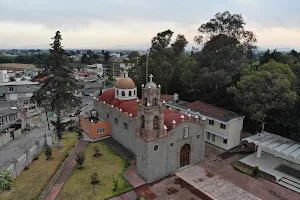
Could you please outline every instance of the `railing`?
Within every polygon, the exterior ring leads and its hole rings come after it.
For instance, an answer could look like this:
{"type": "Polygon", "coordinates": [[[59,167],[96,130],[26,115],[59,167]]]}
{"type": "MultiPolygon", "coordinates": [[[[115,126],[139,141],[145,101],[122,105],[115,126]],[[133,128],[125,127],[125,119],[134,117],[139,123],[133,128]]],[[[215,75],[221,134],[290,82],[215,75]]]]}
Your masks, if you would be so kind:
{"type": "Polygon", "coordinates": [[[228,138],[228,134],[226,130],[225,129],[217,128],[209,125],[207,126],[206,127],[206,131],[207,131],[213,134],[217,135],[226,139],[228,138]]]}

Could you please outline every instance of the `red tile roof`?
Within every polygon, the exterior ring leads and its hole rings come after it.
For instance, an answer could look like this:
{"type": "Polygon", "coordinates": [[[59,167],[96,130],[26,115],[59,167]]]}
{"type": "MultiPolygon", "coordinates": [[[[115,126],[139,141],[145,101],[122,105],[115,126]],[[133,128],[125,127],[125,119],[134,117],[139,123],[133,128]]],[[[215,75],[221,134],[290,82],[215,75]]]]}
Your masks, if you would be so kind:
{"type": "MultiPolygon", "coordinates": [[[[122,109],[122,112],[126,112],[129,114],[131,113],[135,118],[137,115],[138,109],[137,104],[135,99],[133,100],[129,100],[123,101],[116,98],[115,97],[115,90],[114,88],[110,88],[102,93],[98,98],[98,100],[103,101],[107,102],[106,103],[114,105],[114,107],[119,107],[117,108],[122,109]]],[[[185,119],[189,118],[188,117],[187,115],[177,112],[175,112],[166,108],[164,110],[164,123],[167,127],[168,131],[172,130],[172,121],[175,120],[177,125],[181,123],[180,115],[184,115],[185,119]]],[[[140,103],[142,103],[142,101],[140,98],[140,103]]],[[[172,95],[168,95],[171,96],[172,99],[172,95]]]]}
{"type": "Polygon", "coordinates": [[[198,111],[201,115],[204,115],[212,118],[217,119],[221,121],[226,122],[231,121],[229,120],[242,116],[238,114],[228,110],[223,109],[207,103],[200,101],[196,101],[194,102],[189,104],[188,107],[194,111],[198,111]]]}
{"type": "Polygon", "coordinates": [[[161,94],[160,99],[162,102],[163,100],[167,101],[173,98],[173,95],[163,94],[161,94]]]}

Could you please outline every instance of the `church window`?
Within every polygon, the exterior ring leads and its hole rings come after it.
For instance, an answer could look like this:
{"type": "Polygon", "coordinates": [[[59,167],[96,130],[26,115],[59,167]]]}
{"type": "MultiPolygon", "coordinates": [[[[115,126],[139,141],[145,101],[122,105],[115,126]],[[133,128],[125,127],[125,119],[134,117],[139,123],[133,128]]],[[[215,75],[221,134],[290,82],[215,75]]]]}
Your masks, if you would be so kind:
{"type": "Polygon", "coordinates": [[[197,135],[197,139],[201,138],[200,137],[200,135],[197,135]]]}
{"type": "Polygon", "coordinates": [[[136,91],[134,89],[134,95],[136,95],[136,91]]]}
{"type": "Polygon", "coordinates": [[[117,95],[119,95],[119,90],[117,90],[117,95]]]}
{"type": "Polygon", "coordinates": [[[108,120],[109,118],[109,114],[107,112],[106,117],[108,120]]]}
{"type": "Polygon", "coordinates": [[[132,94],[132,91],[129,91],[129,96],[133,95],[132,94]]]}
{"type": "Polygon", "coordinates": [[[158,149],[158,145],[155,145],[154,147],[154,151],[157,151],[158,149]]]}
{"type": "Polygon", "coordinates": [[[101,134],[106,132],[105,131],[104,127],[99,128],[97,130],[97,134],[101,134]]]}
{"type": "Polygon", "coordinates": [[[153,105],[156,106],[157,104],[157,99],[155,97],[153,100],[153,105]]]}
{"type": "Polygon", "coordinates": [[[142,129],[145,128],[145,118],[142,114],[141,119],[141,127],[142,129]]]}
{"type": "Polygon", "coordinates": [[[122,96],[125,96],[125,91],[122,91],[122,96]]]}
{"type": "Polygon", "coordinates": [[[174,144],[172,141],[170,144],[171,147],[175,145],[174,144]]]}
{"type": "Polygon", "coordinates": [[[158,130],[159,128],[159,123],[158,116],[155,116],[153,120],[153,129],[158,130]]]}
{"type": "Polygon", "coordinates": [[[116,117],[114,120],[116,125],[117,123],[118,125],[118,119],[116,117]]]}
{"type": "Polygon", "coordinates": [[[146,107],[147,105],[147,103],[148,101],[146,97],[144,98],[144,102],[143,102],[146,107]]]}
{"type": "Polygon", "coordinates": [[[127,123],[124,123],[123,125],[125,130],[129,129],[128,128],[128,127],[127,123]]]}
{"type": "Polygon", "coordinates": [[[227,144],[227,139],[223,139],[223,143],[226,144],[227,144]]]}
{"type": "Polygon", "coordinates": [[[209,120],[209,124],[212,125],[214,125],[214,120],[209,120]]]}
{"type": "Polygon", "coordinates": [[[184,138],[188,138],[189,136],[189,127],[184,127],[184,138]]]}

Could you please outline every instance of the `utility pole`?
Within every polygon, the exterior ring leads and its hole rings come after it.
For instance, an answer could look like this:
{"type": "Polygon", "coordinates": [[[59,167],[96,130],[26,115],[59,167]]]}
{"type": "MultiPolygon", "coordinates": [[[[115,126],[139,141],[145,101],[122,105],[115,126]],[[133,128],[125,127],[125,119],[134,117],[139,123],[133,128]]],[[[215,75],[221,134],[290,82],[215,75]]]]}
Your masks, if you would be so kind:
{"type": "Polygon", "coordinates": [[[147,51],[146,55],[147,53],[146,58],[146,85],[148,82],[148,45],[147,47],[147,51]]]}

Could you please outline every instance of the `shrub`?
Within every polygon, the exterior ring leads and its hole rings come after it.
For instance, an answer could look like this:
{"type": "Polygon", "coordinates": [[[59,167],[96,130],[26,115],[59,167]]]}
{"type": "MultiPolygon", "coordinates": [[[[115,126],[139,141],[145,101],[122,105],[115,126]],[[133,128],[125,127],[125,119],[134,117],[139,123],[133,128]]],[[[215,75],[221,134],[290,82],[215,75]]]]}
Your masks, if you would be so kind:
{"type": "Polygon", "coordinates": [[[39,159],[39,156],[36,154],[33,159],[34,161],[39,159]]]}
{"type": "Polygon", "coordinates": [[[259,173],[259,171],[260,171],[258,166],[255,166],[252,171],[254,177],[257,177],[259,173]]]}
{"type": "Polygon", "coordinates": [[[12,178],[11,173],[7,170],[4,170],[0,171],[0,189],[11,189],[12,185],[12,178]]]}
{"type": "Polygon", "coordinates": [[[113,179],[114,186],[113,190],[114,192],[118,190],[119,188],[118,180],[115,179],[114,175],[114,173],[112,177],[113,179]]]}
{"type": "Polygon", "coordinates": [[[49,147],[47,147],[45,151],[46,159],[47,161],[50,157],[51,159],[52,153],[52,149],[49,147]]]}
{"type": "Polygon", "coordinates": [[[100,150],[98,146],[94,146],[95,155],[99,155],[100,150]]]}
{"type": "Polygon", "coordinates": [[[95,172],[91,175],[91,184],[94,185],[99,183],[98,174],[99,173],[95,172]]]}
{"type": "Polygon", "coordinates": [[[75,159],[78,165],[79,165],[78,169],[82,169],[83,168],[83,164],[85,159],[85,155],[81,152],[79,153],[77,153],[75,159]]]}
{"type": "Polygon", "coordinates": [[[84,136],[83,135],[80,129],[77,130],[78,135],[78,139],[80,139],[84,136]]]}

